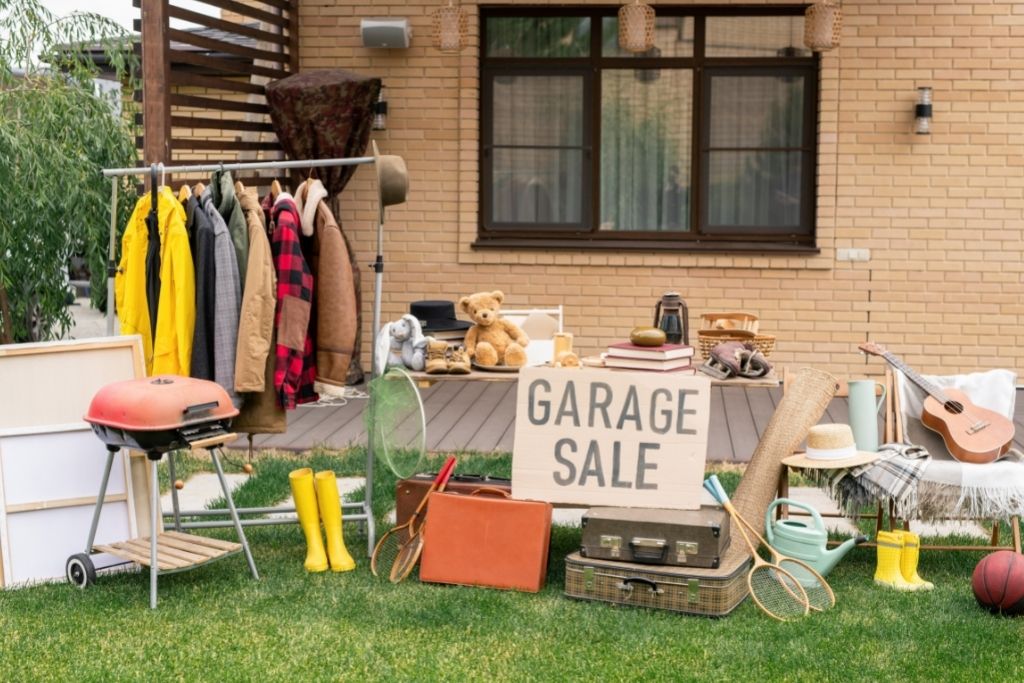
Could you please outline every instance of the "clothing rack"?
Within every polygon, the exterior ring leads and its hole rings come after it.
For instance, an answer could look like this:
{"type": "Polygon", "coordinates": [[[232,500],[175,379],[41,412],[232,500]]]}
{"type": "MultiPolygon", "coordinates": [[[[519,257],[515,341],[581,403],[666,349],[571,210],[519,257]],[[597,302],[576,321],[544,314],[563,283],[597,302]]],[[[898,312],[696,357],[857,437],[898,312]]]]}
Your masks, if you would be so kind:
{"type": "MultiPolygon", "coordinates": [[[[116,272],[116,250],[118,187],[118,178],[129,176],[145,176],[149,173],[155,208],[158,177],[161,186],[167,173],[195,173],[221,171],[306,169],[307,168],[353,166],[377,163],[375,157],[366,157],[225,163],[211,163],[169,166],[159,163],[137,167],[102,169],[103,176],[111,179],[111,218],[108,265],[107,335],[114,336],[114,279],[116,272]]],[[[371,555],[375,545],[375,524],[372,507],[373,475],[373,430],[368,430],[364,502],[342,503],[342,508],[358,510],[343,516],[345,520],[365,523],[367,531],[367,555],[371,555]]],[[[383,217],[377,221],[377,248],[375,260],[370,266],[374,271],[373,330],[378,330],[380,326],[384,263],[383,254],[383,217]]],[[[180,522],[182,516],[203,517],[224,514],[218,510],[178,511],[177,490],[171,487],[176,529],[193,528],[228,527],[233,525],[230,520],[216,521],[180,522]]],[[[244,515],[295,512],[295,508],[238,508],[238,515],[244,515]]],[[[248,526],[276,524],[293,524],[296,518],[285,518],[241,520],[241,524],[248,526]]],[[[376,345],[371,342],[370,378],[374,377],[376,362],[376,345]]],[[[170,475],[173,482],[173,470],[170,475]]]]}

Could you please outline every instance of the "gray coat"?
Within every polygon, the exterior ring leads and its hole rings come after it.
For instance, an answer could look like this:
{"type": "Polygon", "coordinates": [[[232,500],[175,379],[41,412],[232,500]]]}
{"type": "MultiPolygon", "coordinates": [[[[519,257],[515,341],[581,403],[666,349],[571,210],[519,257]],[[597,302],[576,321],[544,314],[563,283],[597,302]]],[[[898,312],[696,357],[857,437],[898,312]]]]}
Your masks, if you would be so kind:
{"type": "Polygon", "coordinates": [[[213,329],[213,379],[227,391],[236,407],[242,404],[234,388],[235,360],[241,300],[241,292],[236,254],[228,228],[213,200],[211,188],[207,187],[201,196],[201,205],[213,227],[216,300],[214,306],[213,329]]]}
{"type": "Polygon", "coordinates": [[[249,235],[248,228],[242,208],[235,192],[232,176],[229,171],[222,172],[216,171],[212,174],[209,189],[212,193],[212,200],[223,220],[226,224],[235,253],[235,261],[241,290],[244,291],[249,244],[249,235]]]}

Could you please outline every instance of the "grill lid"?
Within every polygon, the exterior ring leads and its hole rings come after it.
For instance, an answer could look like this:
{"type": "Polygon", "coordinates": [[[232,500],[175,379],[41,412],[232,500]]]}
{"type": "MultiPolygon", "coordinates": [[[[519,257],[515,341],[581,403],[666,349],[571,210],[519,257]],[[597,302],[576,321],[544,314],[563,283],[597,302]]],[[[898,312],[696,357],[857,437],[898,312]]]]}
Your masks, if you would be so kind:
{"type": "Polygon", "coordinates": [[[154,431],[176,429],[187,425],[232,418],[238,414],[227,393],[221,386],[211,381],[171,375],[116,382],[101,388],[92,399],[88,412],[83,419],[91,424],[135,431],[154,431]]]}

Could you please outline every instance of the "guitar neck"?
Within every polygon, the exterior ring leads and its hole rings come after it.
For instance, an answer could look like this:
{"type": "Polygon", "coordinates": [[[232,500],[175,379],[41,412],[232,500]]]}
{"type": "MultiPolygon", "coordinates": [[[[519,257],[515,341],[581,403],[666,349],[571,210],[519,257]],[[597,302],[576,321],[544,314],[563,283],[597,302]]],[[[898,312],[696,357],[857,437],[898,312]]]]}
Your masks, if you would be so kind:
{"type": "Polygon", "coordinates": [[[882,356],[891,366],[899,370],[914,384],[941,403],[945,403],[950,400],[945,394],[940,387],[929,381],[908,365],[901,359],[889,352],[885,352],[882,356]]]}

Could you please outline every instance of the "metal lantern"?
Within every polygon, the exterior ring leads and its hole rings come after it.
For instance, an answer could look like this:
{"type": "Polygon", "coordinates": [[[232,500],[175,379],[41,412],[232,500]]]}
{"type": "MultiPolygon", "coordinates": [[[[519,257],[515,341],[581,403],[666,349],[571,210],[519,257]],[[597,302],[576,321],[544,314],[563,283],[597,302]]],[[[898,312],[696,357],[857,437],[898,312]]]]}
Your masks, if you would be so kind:
{"type": "Polygon", "coordinates": [[[839,46],[842,27],[842,16],[841,7],[826,0],[812,5],[805,10],[805,27],[804,44],[810,49],[817,52],[831,50],[839,46]]]}
{"type": "Polygon", "coordinates": [[[453,0],[448,0],[447,5],[436,10],[432,15],[433,31],[433,46],[442,52],[459,52],[465,44],[468,31],[468,17],[461,7],[453,4],[453,0]]]}
{"type": "Polygon", "coordinates": [[[619,30],[618,37],[620,47],[627,51],[638,53],[650,50],[654,45],[655,11],[650,5],[641,4],[640,0],[635,0],[633,4],[622,5],[618,13],[619,30]]]}

